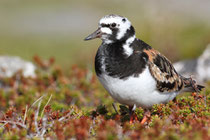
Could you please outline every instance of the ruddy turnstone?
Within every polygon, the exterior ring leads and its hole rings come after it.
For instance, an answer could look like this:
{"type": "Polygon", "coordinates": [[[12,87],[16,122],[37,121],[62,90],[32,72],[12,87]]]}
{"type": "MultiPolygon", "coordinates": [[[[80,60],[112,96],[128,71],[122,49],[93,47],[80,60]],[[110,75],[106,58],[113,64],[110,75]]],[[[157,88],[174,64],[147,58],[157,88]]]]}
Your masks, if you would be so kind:
{"type": "Polygon", "coordinates": [[[100,19],[98,29],[93,33],[84,39],[89,40],[97,38],[102,38],[102,43],[97,52],[95,59],[95,69],[97,76],[99,80],[112,97],[115,100],[122,104],[128,105],[130,109],[135,109],[135,107],[150,108],[155,104],[166,103],[175,98],[180,92],[185,91],[199,92],[204,87],[196,84],[195,81],[190,78],[186,78],[178,74],[169,60],[164,56],[143,41],[136,38],[135,34],[135,30],[130,21],[125,17],[117,15],[111,14],[112,15],[107,15],[100,19]]]}
{"type": "Polygon", "coordinates": [[[204,82],[210,81],[210,44],[208,44],[208,45],[204,51],[198,58],[189,60],[185,60],[174,63],[173,65],[177,71],[177,72],[183,76],[186,76],[193,75],[193,76],[196,80],[197,81],[201,83],[206,83],[204,82]]]}

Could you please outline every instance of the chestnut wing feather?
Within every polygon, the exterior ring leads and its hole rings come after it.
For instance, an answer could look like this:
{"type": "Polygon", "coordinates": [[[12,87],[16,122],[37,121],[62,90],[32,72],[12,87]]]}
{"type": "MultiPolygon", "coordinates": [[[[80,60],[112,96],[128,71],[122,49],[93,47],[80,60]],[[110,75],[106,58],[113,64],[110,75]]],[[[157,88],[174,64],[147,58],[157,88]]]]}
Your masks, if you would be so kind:
{"type": "Polygon", "coordinates": [[[157,51],[153,49],[148,49],[150,50],[144,50],[144,51],[149,57],[148,63],[150,71],[155,80],[156,80],[157,84],[157,89],[161,92],[169,92],[180,91],[182,88],[183,90],[184,85],[183,81],[179,74],[176,71],[169,60],[164,56],[162,55],[157,51]]]}

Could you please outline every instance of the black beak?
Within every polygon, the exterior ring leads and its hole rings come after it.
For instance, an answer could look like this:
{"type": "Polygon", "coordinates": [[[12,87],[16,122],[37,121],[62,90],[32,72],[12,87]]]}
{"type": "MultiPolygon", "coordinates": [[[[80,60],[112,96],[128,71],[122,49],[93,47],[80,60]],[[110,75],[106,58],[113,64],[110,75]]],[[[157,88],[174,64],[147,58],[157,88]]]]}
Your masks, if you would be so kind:
{"type": "Polygon", "coordinates": [[[84,39],[85,41],[90,40],[101,37],[101,33],[102,35],[100,28],[97,29],[97,30],[88,36],[84,39]]]}

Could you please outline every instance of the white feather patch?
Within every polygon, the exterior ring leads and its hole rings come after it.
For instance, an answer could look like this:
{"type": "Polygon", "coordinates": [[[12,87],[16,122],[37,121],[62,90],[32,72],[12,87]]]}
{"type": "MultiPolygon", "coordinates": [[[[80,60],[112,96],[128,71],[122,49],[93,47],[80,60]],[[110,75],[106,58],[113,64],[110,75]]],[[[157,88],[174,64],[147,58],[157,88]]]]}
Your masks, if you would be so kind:
{"type": "Polygon", "coordinates": [[[133,50],[130,46],[130,45],[135,39],[136,38],[135,35],[127,39],[125,44],[123,44],[124,52],[126,55],[131,56],[129,55],[133,54],[133,50]]]}
{"type": "Polygon", "coordinates": [[[101,75],[98,77],[100,81],[104,87],[115,100],[122,104],[125,104],[131,106],[135,104],[144,108],[149,108],[154,104],[166,103],[167,102],[174,99],[174,97],[178,94],[177,92],[163,93],[159,92],[156,88],[156,82],[152,76],[151,75],[148,67],[146,67],[146,69],[137,77],[131,76],[124,80],[125,79],[114,78],[110,76],[109,76],[105,73],[101,75]]]}
{"type": "Polygon", "coordinates": [[[126,20],[126,22],[121,24],[120,25],[120,29],[117,35],[117,39],[121,39],[125,34],[127,30],[131,27],[131,25],[130,21],[126,20]]]}
{"type": "Polygon", "coordinates": [[[106,27],[102,27],[101,30],[102,33],[111,34],[112,34],[112,30],[106,27]]]}
{"type": "Polygon", "coordinates": [[[105,44],[109,44],[113,42],[112,40],[107,39],[107,36],[112,34],[112,30],[106,27],[101,27],[101,30],[102,34],[101,38],[105,44]]]}

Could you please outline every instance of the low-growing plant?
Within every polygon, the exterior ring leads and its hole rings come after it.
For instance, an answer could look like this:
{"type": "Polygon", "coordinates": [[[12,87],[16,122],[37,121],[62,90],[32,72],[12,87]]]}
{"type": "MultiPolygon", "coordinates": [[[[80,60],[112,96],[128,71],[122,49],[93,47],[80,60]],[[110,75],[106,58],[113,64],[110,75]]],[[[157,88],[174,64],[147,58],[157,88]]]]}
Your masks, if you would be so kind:
{"type": "Polygon", "coordinates": [[[5,139],[73,139],[147,139],[210,139],[210,92],[210,84],[206,83],[206,89],[200,94],[186,94],[181,95],[175,100],[165,104],[154,105],[150,111],[151,115],[149,119],[144,125],[140,124],[145,111],[141,108],[137,108],[135,112],[137,119],[132,123],[129,122],[130,116],[128,107],[124,105],[114,104],[112,99],[99,83],[96,77],[91,70],[81,68],[75,65],[71,68],[69,73],[65,73],[58,67],[53,65],[54,59],[44,62],[39,57],[34,57],[38,68],[36,78],[25,78],[19,73],[10,78],[1,78],[0,101],[0,107],[1,111],[0,118],[0,138],[5,139]]]}

